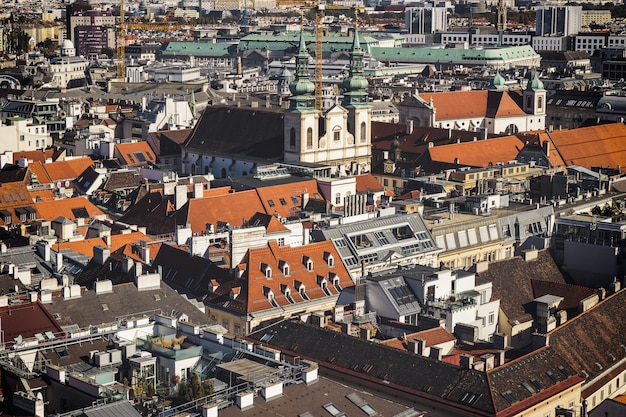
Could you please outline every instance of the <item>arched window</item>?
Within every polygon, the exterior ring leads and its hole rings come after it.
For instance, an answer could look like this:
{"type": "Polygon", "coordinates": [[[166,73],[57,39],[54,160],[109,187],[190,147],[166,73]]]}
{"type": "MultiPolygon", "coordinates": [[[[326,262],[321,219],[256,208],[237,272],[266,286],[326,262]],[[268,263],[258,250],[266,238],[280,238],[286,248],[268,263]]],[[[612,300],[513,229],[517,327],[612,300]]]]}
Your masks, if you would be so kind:
{"type": "Polygon", "coordinates": [[[362,143],[366,142],[367,132],[366,127],[366,123],[361,121],[360,140],[362,143]]]}
{"type": "Polygon", "coordinates": [[[295,147],[296,145],[296,129],[292,127],[290,130],[290,137],[289,146],[291,147],[295,147]]]}
{"type": "Polygon", "coordinates": [[[309,148],[309,149],[313,147],[313,132],[311,127],[310,126],[307,130],[307,148],[309,148]]]}
{"type": "Polygon", "coordinates": [[[514,124],[511,124],[507,126],[506,131],[505,129],[506,134],[510,135],[515,134],[519,132],[519,128],[514,124]]]}

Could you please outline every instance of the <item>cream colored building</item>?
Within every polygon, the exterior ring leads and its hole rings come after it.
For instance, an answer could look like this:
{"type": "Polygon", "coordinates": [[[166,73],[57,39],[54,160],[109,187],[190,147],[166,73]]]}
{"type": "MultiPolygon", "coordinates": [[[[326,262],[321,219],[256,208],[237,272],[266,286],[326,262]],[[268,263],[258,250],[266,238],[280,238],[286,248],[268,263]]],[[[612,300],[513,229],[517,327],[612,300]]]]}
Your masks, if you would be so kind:
{"type": "Polygon", "coordinates": [[[37,44],[44,41],[48,39],[55,41],[59,40],[59,29],[63,26],[59,25],[45,25],[39,24],[29,27],[24,27],[23,29],[35,42],[37,44]]]}
{"type": "Polygon", "coordinates": [[[601,25],[601,24],[610,23],[612,22],[611,14],[610,10],[583,10],[582,15],[581,22],[582,26],[588,26],[593,23],[601,25]]]}

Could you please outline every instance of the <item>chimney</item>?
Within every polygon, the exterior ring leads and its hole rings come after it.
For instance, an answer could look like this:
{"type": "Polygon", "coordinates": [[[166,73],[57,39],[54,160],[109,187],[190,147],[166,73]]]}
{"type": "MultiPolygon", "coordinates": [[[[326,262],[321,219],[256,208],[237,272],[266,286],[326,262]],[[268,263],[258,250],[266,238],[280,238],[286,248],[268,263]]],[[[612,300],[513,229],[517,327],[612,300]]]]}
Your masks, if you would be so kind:
{"type": "Polygon", "coordinates": [[[93,258],[96,263],[103,266],[108,259],[110,255],[110,250],[101,246],[98,245],[93,248],[93,258]]]}
{"type": "Polygon", "coordinates": [[[406,122],[406,133],[407,135],[411,135],[413,133],[414,129],[414,121],[410,119],[407,119],[406,122]]]}
{"type": "Polygon", "coordinates": [[[203,183],[194,183],[193,190],[193,197],[194,199],[201,198],[203,197],[204,185],[203,183]]]}
{"type": "Polygon", "coordinates": [[[532,341],[533,349],[537,349],[545,346],[549,346],[549,335],[540,333],[533,333],[532,336],[532,341]]]}
{"type": "Polygon", "coordinates": [[[528,249],[523,251],[522,253],[523,257],[526,262],[537,259],[538,255],[538,250],[533,248],[534,249],[528,249]]]}
{"type": "Polygon", "coordinates": [[[147,241],[141,239],[140,244],[140,252],[142,261],[147,264],[150,265],[151,261],[150,256],[150,249],[148,246],[147,241]]]}
{"type": "Polygon", "coordinates": [[[59,251],[60,252],[56,252],[56,260],[55,271],[56,273],[60,273],[63,267],[63,254],[59,251]]]}
{"type": "Polygon", "coordinates": [[[341,325],[341,329],[342,333],[349,334],[351,334],[351,323],[349,322],[342,322],[341,325]]]}
{"type": "Polygon", "coordinates": [[[494,333],[493,338],[493,345],[495,349],[504,350],[506,347],[508,343],[507,337],[505,334],[499,333],[494,333]]]}
{"type": "Polygon", "coordinates": [[[142,270],[142,265],[144,265],[140,262],[135,262],[135,277],[139,277],[141,276],[143,271],[142,270]]]}
{"type": "Polygon", "coordinates": [[[452,137],[452,128],[448,128],[448,130],[447,137],[449,141],[452,137]]]}
{"type": "Polygon", "coordinates": [[[499,350],[497,353],[497,365],[495,366],[500,366],[504,364],[505,362],[505,350],[499,350]]]}
{"type": "Polygon", "coordinates": [[[615,293],[617,292],[621,289],[621,285],[620,280],[619,282],[615,276],[614,279],[609,288],[611,293],[615,293]]]}
{"type": "Polygon", "coordinates": [[[549,156],[550,148],[550,144],[549,140],[545,140],[542,144],[543,153],[547,156],[549,156]]]}
{"type": "Polygon", "coordinates": [[[488,353],[487,354],[481,355],[481,359],[485,364],[485,368],[483,370],[488,371],[494,368],[495,356],[494,354],[488,353]]]}
{"type": "Polygon", "coordinates": [[[466,369],[471,369],[473,362],[473,356],[468,354],[461,354],[459,364],[461,368],[466,369]]]}
{"type": "Polygon", "coordinates": [[[179,210],[183,205],[187,203],[187,197],[188,189],[186,185],[177,185],[175,188],[175,210],[179,210]]]}
{"type": "Polygon", "coordinates": [[[133,265],[134,263],[132,258],[128,257],[122,260],[122,269],[124,273],[126,273],[130,272],[133,267],[133,265]]]}
{"type": "Polygon", "coordinates": [[[302,195],[301,196],[301,208],[303,209],[308,205],[309,199],[309,194],[307,191],[303,191],[302,195]]]}
{"type": "Polygon", "coordinates": [[[360,328],[360,338],[366,340],[370,340],[371,338],[371,329],[367,328],[360,328]]]}
{"type": "Polygon", "coordinates": [[[430,141],[429,143],[428,141],[428,147],[429,149],[434,147],[434,142],[430,141]]]}
{"type": "Polygon", "coordinates": [[[606,290],[602,287],[597,290],[597,293],[599,301],[601,301],[605,299],[606,297],[606,290]]]}
{"type": "Polygon", "coordinates": [[[51,249],[50,244],[46,241],[41,240],[38,244],[37,248],[40,255],[45,262],[50,262],[51,256],[51,249]]]}

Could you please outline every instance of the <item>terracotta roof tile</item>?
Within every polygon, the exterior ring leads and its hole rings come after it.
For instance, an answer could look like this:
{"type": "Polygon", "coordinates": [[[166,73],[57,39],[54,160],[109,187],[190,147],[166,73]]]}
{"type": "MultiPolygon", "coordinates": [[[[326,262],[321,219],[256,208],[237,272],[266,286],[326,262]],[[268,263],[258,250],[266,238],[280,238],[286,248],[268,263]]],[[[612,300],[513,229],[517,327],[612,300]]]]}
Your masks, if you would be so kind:
{"type": "Polygon", "coordinates": [[[23,157],[32,162],[36,161],[45,163],[47,159],[53,160],[55,153],[55,149],[47,149],[43,150],[27,151],[18,152],[14,152],[13,156],[15,164],[19,159],[23,157]]]}
{"type": "Polygon", "coordinates": [[[73,180],[76,178],[89,167],[94,165],[92,159],[84,156],[84,158],[46,163],[37,162],[29,164],[29,168],[36,173],[39,183],[48,183],[58,181],[73,180]]]}
{"type": "Polygon", "coordinates": [[[362,193],[374,191],[383,191],[384,187],[373,175],[369,174],[360,175],[356,176],[356,193],[362,193]]]}
{"type": "Polygon", "coordinates": [[[450,164],[454,164],[458,159],[458,164],[462,166],[481,167],[487,167],[490,163],[494,165],[499,162],[507,162],[516,158],[523,145],[519,138],[514,135],[484,140],[445,145],[429,148],[426,154],[431,161],[444,162],[450,164]]]}
{"type": "Polygon", "coordinates": [[[121,165],[127,165],[132,166],[152,163],[156,163],[156,157],[153,151],[147,142],[141,141],[142,142],[125,143],[116,145],[115,155],[119,160],[121,165]]]}
{"type": "MultiPolygon", "coordinates": [[[[104,238],[92,238],[80,241],[59,243],[54,245],[54,250],[60,250],[69,249],[75,252],[81,253],[89,257],[93,256],[93,248],[96,246],[108,247],[104,238]]],[[[140,232],[134,232],[126,234],[115,234],[111,235],[111,246],[108,248],[113,252],[126,245],[140,242],[142,240],[149,241],[152,239],[140,232]]],[[[157,253],[151,254],[153,258],[157,253]]]]}
{"type": "Polygon", "coordinates": [[[92,218],[96,216],[100,216],[104,217],[104,213],[94,205],[85,197],[77,197],[73,198],[49,201],[45,201],[34,203],[40,219],[53,220],[60,216],[62,216],[71,220],[75,220],[80,213],[81,209],[85,209],[89,217],[92,218]]]}
{"type": "Polygon", "coordinates": [[[556,131],[540,134],[540,143],[551,141],[550,152],[550,162],[552,166],[569,166],[576,165],[588,168],[593,166],[614,167],[620,167],[622,173],[626,171],[626,126],[622,123],[613,123],[568,130],[556,131]]]}
{"type": "Polygon", "coordinates": [[[243,279],[235,279],[231,281],[222,283],[215,292],[206,299],[206,303],[217,304],[223,304],[225,300],[230,299],[231,288],[241,287],[241,294],[233,301],[229,307],[236,311],[250,313],[273,309],[284,306],[338,295],[338,291],[333,285],[333,278],[335,274],[339,279],[342,288],[351,287],[353,283],[348,272],[342,262],[331,241],[324,241],[296,247],[280,246],[274,241],[270,241],[266,247],[249,249],[242,262],[245,266],[245,271],[243,279]],[[327,261],[329,253],[335,259],[331,267],[327,261]],[[269,292],[273,293],[276,305],[272,305],[269,298],[269,292]],[[289,268],[288,275],[283,274],[283,267],[286,262],[289,268]],[[308,270],[306,262],[309,258],[312,262],[312,269],[308,270]],[[265,268],[271,268],[271,278],[267,278],[265,268]],[[326,280],[327,294],[322,287],[322,279],[326,280]],[[306,297],[302,296],[298,290],[303,286],[306,297]],[[291,301],[286,295],[290,295],[291,301]]]}
{"type": "Polygon", "coordinates": [[[414,339],[423,339],[426,343],[426,347],[435,346],[444,343],[456,341],[456,337],[447,331],[442,327],[437,327],[425,330],[405,335],[407,338],[401,337],[385,340],[379,343],[402,350],[408,350],[408,346],[407,341],[414,339]]]}
{"type": "Polygon", "coordinates": [[[522,116],[526,114],[511,97],[508,91],[473,90],[469,91],[440,92],[432,93],[421,93],[422,98],[429,102],[432,96],[433,103],[437,111],[436,116],[437,120],[448,120],[466,118],[479,118],[493,115],[502,116],[522,116]]]}

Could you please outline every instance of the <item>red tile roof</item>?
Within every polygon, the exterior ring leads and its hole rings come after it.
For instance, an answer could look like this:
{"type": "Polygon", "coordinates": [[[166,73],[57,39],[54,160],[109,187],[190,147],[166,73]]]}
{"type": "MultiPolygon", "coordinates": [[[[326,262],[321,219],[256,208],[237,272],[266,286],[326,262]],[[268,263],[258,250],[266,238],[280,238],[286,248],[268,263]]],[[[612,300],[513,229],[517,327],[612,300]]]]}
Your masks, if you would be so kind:
{"type": "Polygon", "coordinates": [[[425,101],[432,101],[436,109],[436,116],[437,120],[447,120],[467,118],[480,118],[488,116],[491,113],[497,116],[522,116],[527,115],[511,97],[508,91],[471,90],[471,91],[438,92],[432,93],[422,93],[421,96],[425,101]],[[495,107],[489,108],[494,105],[495,100],[495,107]]]}
{"type": "Polygon", "coordinates": [[[376,191],[384,191],[384,186],[371,174],[360,175],[356,176],[356,193],[362,193],[376,191]]]}
{"type": "Polygon", "coordinates": [[[437,146],[428,149],[427,153],[432,161],[443,162],[452,164],[457,163],[462,166],[481,167],[487,167],[490,163],[494,165],[499,162],[507,162],[515,159],[524,145],[519,138],[514,136],[508,136],[484,140],[437,146]]]}
{"type": "Polygon", "coordinates": [[[426,347],[430,347],[449,342],[455,341],[456,337],[440,326],[433,328],[406,335],[407,338],[401,337],[385,340],[379,343],[401,350],[408,350],[408,340],[416,339],[423,339],[426,343],[426,347]]]}
{"type": "Polygon", "coordinates": [[[75,220],[76,216],[72,209],[78,209],[85,208],[90,218],[97,216],[104,216],[104,213],[94,205],[85,197],[77,197],[73,198],[49,201],[44,201],[35,203],[35,207],[41,219],[52,220],[62,216],[71,220],[75,220]]]}
{"type": "Polygon", "coordinates": [[[73,180],[76,178],[89,167],[94,165],[91,158],[85,157],[70,160],[60,161],[50,163],[34,162],[28,165],[29,167],[37,176],[39,183],[52,183],[59,181],[73,180]]]}
{"type": "Polygon", "coordinates": [[[141,141],[142,142],[125,143],[116,145],[115,154],[121,165],[139,165],[152,163],[156,163],[156,156],[147,142],[141,141]]]}
{"type": "MultiPolygon", "coordinates": [[[[54,245],[54,250],[60,250],[69,249],[75,252],[83,254],[90,257],[93,256],[93,248],[96,246],[108,247],[104,238],[92,238],[79,241],[58,243],[54,245]]],[[[115,234],[111,235],[111,243],[110,247],[111,253],[128,244],[138,243],[142,240],[149,241],[152,239],[140,232],[133,232],[126,234],[115,234]]],[[[151,253],[151,257],[156,256],[156,253],[151,253]]]]}
{"type": "Polygon", "coordinates": [[[588,168],[593,166],[614,167],[620,167],[622,173],[626,171],[626,126],[622,123],[613,123],[568,130],[555,131],[548,133],[539,134],[539,144],[543,144],[546,140],[550,143],[549,158],[552,166],[569,166],[576,165],[588,168]]]}
{"type": "Polygon", "coordinates": [[[55,149],[48,149],[44,150],[38,150],[30,151],[14,152],[13,157],[15,164],[21,158],[23,157],[32,162],[36,161],[39,162],[46,162],[46,160],[53,160],[55,152],[55,149]]]}

